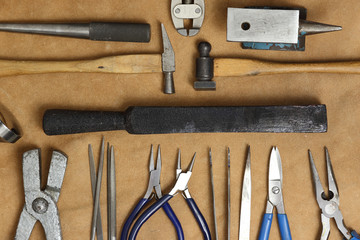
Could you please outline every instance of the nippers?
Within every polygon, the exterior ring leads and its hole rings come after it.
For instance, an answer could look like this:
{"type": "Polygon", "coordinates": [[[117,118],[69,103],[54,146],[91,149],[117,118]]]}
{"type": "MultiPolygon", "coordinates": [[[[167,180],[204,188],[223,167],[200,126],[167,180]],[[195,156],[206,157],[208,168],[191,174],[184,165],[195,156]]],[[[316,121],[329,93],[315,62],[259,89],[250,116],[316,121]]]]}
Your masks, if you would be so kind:
{"type": "Polygon", "coordinates": [[[211,240],[211,236],[210,231],[205,219],[196,204],[194,200],[192,199],[188,189],[188,183],[192,174],[192,171],[194,164],[196,154],[194,154],[193,158],[187,171],[188,172],[183,172],[181,168],[180,152],[179,150],[178,159],[178,163],[176,171],[177,180],[173,188],[169,193],[165,195],[152,205],[141,215],[135,223],[130,233],[129,240],[135,240],[138,232],[143,224],[157,211],[162,207],[174,196],[179,192],[181,192],[197,221],[201,229],[205,240],[211,240]]]}
{"type": "Polygon", "coordinates": [[[195,36],[199,32],[201,27],[204,20],[205,10],[205,5],[204,0],[171,0],[171,15],[174,26],[179,33],[184,36],[195,36]],[[188,31],[184,26],[184,19],[192,19],[192,26],[188,31]]]}
{"type": "Polygon", "coordinates": [[[46,239],[51,240],[61,240],[62,236],[60,223],[59,212],[56,204],[59,197],[67,164],[67,156],[57,151],[53,151],[51,161],[46,187],[44,191],[41,191],[41,178],[40,149],[35,149],[25,152],[23,155],[23,180],[25,196],[25,203],[18,224],[15,237],[16,240],[24,240],[29,239],[33,228],[36,222],[40,221],[45,231],[46,239]]]}
{"type": "Polygon", "coordinates": [[[263,217],[262,223],[258,240],[267,240],[269,237],[272,222],[273,214],[273,210],[275,206],[277,210],[277,217],[280,230],[281,238],[283,240],[290,240],[292,239],[287,216],[285,213],[282,191],[282,169],[281,158],[277,147],[273,147],[271,153],[269,166],[268,191],[268,198],[266,207],[266,211],[263,217]]]}
{"type": "Polygon", "coordinates": [[[321,184],[319,176],[310,150],[308,151],[314,185],[315,189],[316,197],[317,202],[321,210],[321,217],[322,227],[321,240],[327,240],[329,236],[330,232],[330,220],[332,217],[335,221],[338,229],[346,239],[356,240],[360,240],[360,236],[354,230],[350,233],[348,229],[345,227],[342,214],[339,208],[339,195],[336,181],[334,175],[332,166],[327,148],[325,147],[326,160],[329,190],[327,196],[321,184]]]}
{"type": "MultiPolygon", "coordinates": [[[[150,173],[148,187],[146,192],[143,198],[139,202],[133,210],[126,221],[123,227],[121,234],[121,240],[127,240],[128,234],[132,224],[135,219],[139,213],[144,207],[152,198],[155,194],[156,199],[161,199],[162,195],[160,182],[161,166],[161,156],[160,145],[158,146],[156,170],[154,166],[153,147],[151,145],[149,172],[150,173]],[[155,188],[155,193],[152,192],[155,188]]],[[[184,240],[184,234],[180,223],[174,212],[171,207],[168,203],[163,203],[162,207],[165,212],[175,227],[177,234],[179,240],[184,240]]]]}

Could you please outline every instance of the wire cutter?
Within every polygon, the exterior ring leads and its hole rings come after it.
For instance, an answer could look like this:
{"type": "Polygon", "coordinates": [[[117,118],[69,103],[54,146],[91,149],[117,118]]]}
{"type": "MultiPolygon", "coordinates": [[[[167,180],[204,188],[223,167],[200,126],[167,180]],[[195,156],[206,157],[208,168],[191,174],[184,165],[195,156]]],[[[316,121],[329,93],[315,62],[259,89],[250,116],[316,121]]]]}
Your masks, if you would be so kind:
{"type": "Polygon", "coordinates": [[[271,153],[269,166],[268,187],[268,196],[266,208],[266,211],[263,217],[262,223],[258,240],[264,240],[269,238],[273,215],[273,210],[275,206],[277,210],[277,217],[281,235],[281,240],[290,240],[292,239],[287,216],[285,213],[282,191],[282,169],[281,158],[277,147],[273,147],[271,153]]]}
{"type": "Polygon", "coordinates": [[[338,229],[346,239],[356,240],[360,240],[360,236],[354,230],[350,233],[344,224],[342,214],[339,208],[339,195],[336,181],[334,175],[332,166],[327,148],[325,147],[326,160],[329,189],[329,191],[326,197],[325,192],[321,184],[319,176],[310,150],[308,151],[314,185],[315,187],[316,199],[319,206],[322,212],[321,217],[322,227],[321,240],[325,240],[328,239],[330,232],[330,220],[332,217],[335,221],[338,229]]]}
{"type": "MultiPolygon", "coordinates": [[[[149,181],[147,190],[143,198],[139,202],[133,210],[126,221],[123,227],[121,234],[121,240],[126,240],[131,226],[133,222],[139,213],[144,207],[152,198],[155,195],[157,199],[162,198],[161,186],[160,185],[161,161],[161,156],[160,145],[158,146],[157,161],[157,165],[156,170],[154,167],[153,146],[151,146],[150,159],[149,169],[150,173],[149,181]],[[155,194],[153,194],[153,189],[155,189],[155,194]]],[[[165,202],[162,207],[169,218],[172,222],[175,227],[177,233],[178,239],[183,240],[184,238],[184,234],[180,223],[174,212],[169,204],[165,202]]]]}
{"type": "Polygon", "coordinates": [[[197,221],[200,227],[203,234],[205,240],[211,240],[211,236],[210,231],[205,219],[199,209],[195,202],[191,196],[188,189],[188,183],[192,174],[192,171],[194,164],[196,153],[194,155],[187,172],[183,172],[181,168],[180,152],[179,150],[178,157],[178,162],[176,172],[177,180],[173,188],[169,193],[165,195],[152,205],[141,215],[135,223],[130,233],[129,240],[135,240],[138,232],[143,224],[157,211],[165,204],[174,196],[179,192],[181,192],[197,221]]]}
{"type": "Polygon", "coordinates": [[[51,240],[61,240],[62,236],[60,223],[59,212],[56,204],[58,200],[67,164],[67,156],[57,151],[53,151],[48,175],[47,184],[45,190],[41,192],[41,176],[40,149],[35,149],[25,152],[23,155],[23,180],[25,196],[25,203],[19,219],[15,237],[15,240],[24,240],[29,239],[34,226],[37,221],[40,221],[45,231],[46,239],[51,240]]]}

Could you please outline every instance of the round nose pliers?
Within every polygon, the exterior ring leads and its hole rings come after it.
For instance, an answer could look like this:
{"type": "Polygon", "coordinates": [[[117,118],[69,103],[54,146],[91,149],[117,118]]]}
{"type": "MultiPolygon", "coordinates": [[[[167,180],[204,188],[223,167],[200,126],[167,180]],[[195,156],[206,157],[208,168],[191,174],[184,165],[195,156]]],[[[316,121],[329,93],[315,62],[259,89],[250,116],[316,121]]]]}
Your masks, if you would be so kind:
{"type": "Polygon", "coordinates": [[[180,151],[179,150],[178,158],[178,162],[176,172],[177,179],[175,184],[173,188],[169,193],[165,195],[152,205],[145,211],[143,213],[138,219],[135,223],[131,231],[129,236],[129,240],[135,240],[138,233],[142,225],[156,212],[162,207],[174,196],[179,192],[182,192],[182,194],[185,199],[202,231],[204,239],[207,240],[211,240],[211,236],[210,231],[205,219],[202,214],[195,202],[191,196],[188,189],[188,183],[192,174],[192,171],[194,164],[196,154],[194,154],[193,158],[187,172],[183,172],[181,169],[180,151]]]}
{"type": "MultiPolygon", "coordinates": [[[[148,187],[146,192],[143,198],[139,202],[133,210],[126,221],[123,227],[121,234],[120,240],[126,240],[130,229],[133,222],[139,213],[144,207],[152,198],[155,195],[156,198],[157,199],[161,199],[162,195],[160,183],[161,165],[161,157],[160,146],[158,147],[156,169],[154,168],[153,147],[151,146],[150,158],[149,171],[150,173],[148,187]],[[155,194],[153,193],[154,188],[155,190],[155,194]]],[[[165,212],[175,227],[177,234],[179,240],[184,240],[184,234],[180,223],[174,212],[169,204],[165,203],[162,207],[165,212]]]]}

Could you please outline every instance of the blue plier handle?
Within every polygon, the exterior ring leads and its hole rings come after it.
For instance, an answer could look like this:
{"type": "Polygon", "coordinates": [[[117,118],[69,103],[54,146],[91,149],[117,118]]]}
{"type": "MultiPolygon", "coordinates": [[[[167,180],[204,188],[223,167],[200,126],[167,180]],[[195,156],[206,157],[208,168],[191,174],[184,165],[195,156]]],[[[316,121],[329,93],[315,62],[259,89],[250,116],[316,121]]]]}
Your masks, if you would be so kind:
{"type": "MultiPolygon", "coordinates": [[[[135,240],[138,233],[141,227],[151,216],[168,202],[173,196],[169,194],[168,194],[166,195],[165,195],[160,199],[148,208],[138,219],[135,223],[130,233],[129,240],[135,240]]],[[[195,202],[192,198],[187,198],[186,200],[189,206],[197,221],[200,226],[205,240],[211,240],[211,236],[210,231],[205,219],[201,213],[195,202]]]]}
{"type": "MultiPolygon", "coordinates": [[[[139,201],[139,202],[129,216],[124,225],[121,234],[120,240],[127,240],[127,237],[132,224],[135,219],[139,213],[150,200],[151,199],[144,198],[139,201]]],[[[171,207],[168,203],[166,203],[162,205],[162,207],[166,214],[169,218],[173,224],[176,230],[177,234],[179,240],[184,240],[184,235],[182,227],[179,221],[171,207]]]]}
{"type": "Polygon", "coordinates": [[[349,239],[351,240],[360,240],[360,236],[356,231],[352,231],[351,234],[352,238],[349,239]]]}
{"type": "MultiPolygon", "coordinates": [[[[272,223],[273,215],[272,213],[265,213],[263,217],[262,223],[258,240],[268,240],[272,223]]],[[[289,225],[288,219],[286,214],[277,214],[278,222],[280,230],[281,238],[283,240],[290,240],[292,239],[289,225]]]]}

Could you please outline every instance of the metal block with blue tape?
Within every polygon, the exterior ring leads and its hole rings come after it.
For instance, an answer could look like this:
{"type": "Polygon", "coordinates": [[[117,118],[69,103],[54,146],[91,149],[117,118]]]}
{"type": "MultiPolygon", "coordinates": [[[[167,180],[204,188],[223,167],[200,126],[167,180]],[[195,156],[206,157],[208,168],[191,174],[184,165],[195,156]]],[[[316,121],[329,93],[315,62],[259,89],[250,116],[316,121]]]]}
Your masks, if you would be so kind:
{"type": "Polygon", "coordinates": [[[241,42],[244,49],[276,50],[293,51],[305,51],[305,36],[308,35],[329,32],[338,31],[342,29],[340,26],[331,25],[308,21],[306,19],[306,9],[302,8],[293,9],[289,8],[252,7],[250,8],[228,8],[227,23],[227,41],[234,42],[241,42]]]}

